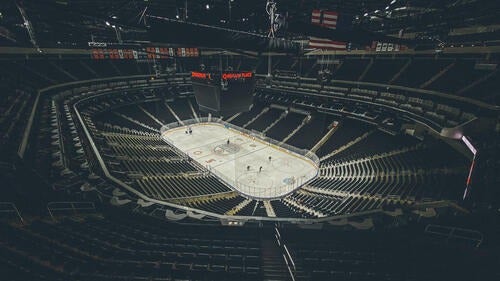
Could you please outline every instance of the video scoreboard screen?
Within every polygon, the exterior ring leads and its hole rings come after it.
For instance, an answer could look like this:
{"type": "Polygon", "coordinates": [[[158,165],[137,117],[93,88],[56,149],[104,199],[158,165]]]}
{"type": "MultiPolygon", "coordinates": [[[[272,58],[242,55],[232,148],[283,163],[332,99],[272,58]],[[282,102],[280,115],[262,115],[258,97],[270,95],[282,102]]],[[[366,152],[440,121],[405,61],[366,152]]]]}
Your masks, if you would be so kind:
{"type": "Polygon", "coordinates": [[[255,88],[255,77],[253,72],[227,72],[219,73],[197,72],[192,72],[191,76],[192,84],[196,99],[200,110],[209,113],[222,116],[232,115],[239,112],[249,111],[253,103],[253,95],[255,88]]]}

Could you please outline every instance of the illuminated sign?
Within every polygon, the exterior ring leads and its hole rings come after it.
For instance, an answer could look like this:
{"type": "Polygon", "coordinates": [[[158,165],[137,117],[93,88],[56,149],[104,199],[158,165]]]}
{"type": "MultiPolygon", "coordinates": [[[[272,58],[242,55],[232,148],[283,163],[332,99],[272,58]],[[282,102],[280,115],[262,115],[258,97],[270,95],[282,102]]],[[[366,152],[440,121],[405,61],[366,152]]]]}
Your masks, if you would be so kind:
{"type": "MultiPolygon", "coordinates": [[[[252,72],[242,72],[240,73],[223,73],[221,78],[224,80],[243,79],[250,78],[254,77],[252,72]]],[[[191,75],[192,78],[205,79],[212,79],[212,77],[210,73],[196,72],[192,72],[191,75]]]]}
{"type": "Polygon", "coordinates": [[[207,79],[211,79],[211,75],[208,73],[196,72],[192,72],[191,75],[192,78],[207,79]]]}
{"type": "Polygon", "coordinates": [[[222,79],[224,80],[235,79],[246,78],[250,78],[254,75],[253,74],[252,72],[243,72],[241,73],[223,73],[222,75],[222,79]]]}

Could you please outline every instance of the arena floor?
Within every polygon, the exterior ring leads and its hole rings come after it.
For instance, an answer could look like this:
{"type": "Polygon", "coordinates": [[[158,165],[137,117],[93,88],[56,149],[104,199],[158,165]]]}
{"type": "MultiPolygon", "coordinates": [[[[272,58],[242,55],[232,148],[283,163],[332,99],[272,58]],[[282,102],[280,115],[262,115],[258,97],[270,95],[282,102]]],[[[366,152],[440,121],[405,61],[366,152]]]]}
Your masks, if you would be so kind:
{"type": "Polygon", "coordinates": [[[316,176],[318,172],[318,168],[313,161],[301,155],[285,150],[243,133],[218,123],[201,123],[193,125],[178,127],[163,132],[162,139],[173,145],[197,162],[205,167],[236,190],[250,197],[265,199],[281,197],[295,190],[316,176]],[[190,127],[192,134],[188,133],[190,127]]]}

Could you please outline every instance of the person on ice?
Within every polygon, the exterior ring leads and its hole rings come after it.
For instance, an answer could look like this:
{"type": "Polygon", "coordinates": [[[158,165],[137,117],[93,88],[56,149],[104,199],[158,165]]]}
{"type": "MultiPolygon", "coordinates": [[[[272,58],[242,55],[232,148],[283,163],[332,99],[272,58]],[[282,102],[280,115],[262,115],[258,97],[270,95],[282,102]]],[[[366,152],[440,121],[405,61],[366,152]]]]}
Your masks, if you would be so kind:
{"type": "Polygon", "coordinates": [[[263,171],[262,170],[262,166],[259,167],[259,172],[263,171]]]}

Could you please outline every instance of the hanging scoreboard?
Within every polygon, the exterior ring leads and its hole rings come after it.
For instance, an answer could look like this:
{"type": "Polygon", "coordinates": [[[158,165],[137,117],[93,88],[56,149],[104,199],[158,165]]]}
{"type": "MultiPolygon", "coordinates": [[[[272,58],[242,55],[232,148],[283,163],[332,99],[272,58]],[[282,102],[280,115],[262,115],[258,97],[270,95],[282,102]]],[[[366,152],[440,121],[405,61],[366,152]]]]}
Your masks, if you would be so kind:
{"type": "Polygon", "coordinates": [[[213,114],[219,116],[227,116],[242,112],[249,111],[253,103],[253,96],[255,88],[255,76],[253,72],[226,72],[220,73],[198,72],[191,72],[191,78],[192,84],[198,106],[201,111],[213,114]]]}

